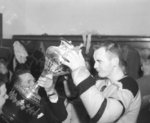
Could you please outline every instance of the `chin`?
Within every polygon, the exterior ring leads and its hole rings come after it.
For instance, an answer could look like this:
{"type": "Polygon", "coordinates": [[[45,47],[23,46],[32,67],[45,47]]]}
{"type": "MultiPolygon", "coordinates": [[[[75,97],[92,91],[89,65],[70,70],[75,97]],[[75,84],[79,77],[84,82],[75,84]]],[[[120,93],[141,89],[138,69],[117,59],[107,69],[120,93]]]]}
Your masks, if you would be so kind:
{"type": "Polygon", "coordinates": [[[99,73],[98,72],[98,76],[101,78],[105,78],[107,76],[105,74],[99,73]]]}

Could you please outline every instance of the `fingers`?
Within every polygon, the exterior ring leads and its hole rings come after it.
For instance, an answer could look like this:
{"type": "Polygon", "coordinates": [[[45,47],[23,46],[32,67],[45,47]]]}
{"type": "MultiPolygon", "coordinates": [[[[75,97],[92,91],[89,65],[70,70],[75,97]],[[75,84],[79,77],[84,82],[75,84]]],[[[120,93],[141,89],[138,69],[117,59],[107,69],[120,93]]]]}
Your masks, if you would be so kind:
{"type": "Polygon", "coordinates": [[[63,56],[60,62],[65,65],[69,67],[70,65],[69,60],[68,60],[64,57],[63,56]]]}
{"type": "Polygon", "coordinates": [[[64,54],[64,55],[60,57],[60,62],[65,65],[69,67],[70,62],[68,57],[67,54],[69,53],[64,54]]]}
{"type": "Polygon", "coordinates": [[[41,77],[38,79],[38,85],[41,85],[39,86],[44,87],[46,79],[47,78],[41,77]]]}
{"type": "Polygon", "coordinates": [[[77,65],[80,64],[85,61],[82,54],[82,50],[78,50],[78,52],[73,50],[72,50],[68,52],[62,56],[62,58],[61,63],[71,68],[72,67],[77,65]]]}
{"type": "Polygon", "coordinates": [[[40,85],[42,87],[46,88],[52,86],[53,82],[53,81],[54,80],[50,79],[49,75],[48,77],[40,77],[38,81],[38,85],[40,85]]]}
{"type": "Polygon", "coordinates": [[[47,74],[45,77],[49,79],[53,79],[53,74],[47,74]]]}
{"type": "Polygon", "coordinates": [[[74,51],[70,51],[66,53],[61,57],[61,61],[60,62],[65,65],[69,67],[70,67],[70,64],[75,55],[73,52],[74,51]]]}

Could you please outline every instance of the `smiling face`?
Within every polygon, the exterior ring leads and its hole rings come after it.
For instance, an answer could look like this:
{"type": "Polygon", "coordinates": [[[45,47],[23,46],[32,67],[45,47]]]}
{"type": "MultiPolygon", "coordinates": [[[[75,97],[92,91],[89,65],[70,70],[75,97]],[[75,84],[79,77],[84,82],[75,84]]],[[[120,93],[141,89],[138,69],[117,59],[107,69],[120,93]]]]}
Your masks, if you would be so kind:
{"type": "Polygon", "coordinates": [[[110,56],[109,52],[104,49],[106,48],[102,47],[98,49],[94,52],[94,58],[95,62],[94,67],[98,73],[99,77],[105,78],[103,77],[108,77],[112,74],[114,66],[113,61],[113,60],[110,56]]]}
{"type": "Polygon", "coordinates": [[[5,84],[2,84],[0,87],[0,108],[1,110],[5,102],[8,97],[8,95],[6,93],[7,89],[6,91],[6,87],[5,84]]]}
{"type": "Polygon", "coordinates": [[[21,83],[20,82],[21,86],[22,86],[26,88],[28,88],[33,87],[35,80],[33,76],[29,73],[25,73],[20,75],[19,76],[21,83]]]}

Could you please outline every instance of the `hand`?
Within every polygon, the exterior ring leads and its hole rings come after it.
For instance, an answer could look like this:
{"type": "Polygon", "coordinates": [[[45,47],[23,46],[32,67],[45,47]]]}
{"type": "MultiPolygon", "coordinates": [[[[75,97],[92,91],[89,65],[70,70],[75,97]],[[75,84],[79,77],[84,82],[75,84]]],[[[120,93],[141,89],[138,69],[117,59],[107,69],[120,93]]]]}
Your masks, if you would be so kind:
{"type": "Polygon", "coordinates": [[[45,88],[47,95],[49,99],[52,103],[56,103],[58,100],[58,95],[54,87],[55,85],[53,82],[53,75],[51,74],[49,74],[43,77],[41,76],[38,81],[38,85],[40,85],[40,86],[45,88]]]}
{"type": "Polygon", "coordinates": [[[53,76],[52,74],[49,74],[43,77],[44,76],[41,76],[39,77],[38,81],[38,85],[45,88],[46,91],[50,91],[50,90],[54,89],[53,76]]]}
{"type": "Polygon", "coordinates": [[[70,52],[65,53],[61,62],[63,62],[61,63],[67,66],[73,71],[79,68],[87,66],[85,65],[85,61],[81,52],[81,49],[80,51],[72,50],[68,51],[70,52]]]}

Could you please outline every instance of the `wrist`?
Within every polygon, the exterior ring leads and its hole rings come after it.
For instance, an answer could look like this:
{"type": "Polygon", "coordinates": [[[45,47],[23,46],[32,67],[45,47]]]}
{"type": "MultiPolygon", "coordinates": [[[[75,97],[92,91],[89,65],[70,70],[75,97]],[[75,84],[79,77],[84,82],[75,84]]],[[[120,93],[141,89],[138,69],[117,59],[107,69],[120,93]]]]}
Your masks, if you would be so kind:
{"type": "Polygon", "coordinates": [[[73,81],[76,86],[79,84],[81,83],[79,82],[81,82],[87,78],[89,78],[87,77],[91,74],[90,73],[86,67],[85,66],[81,66],[83,67],[80,67],[76,69],[73,71],[72,70],[72,75],[73,81]]]}
{"type": "Polygon", "coordinates": [[[52,89],[54,90],[52,90],[48,92],[47,93],[48,99],[49,97],[50,102],[55,103],[58,101],[58,95],[56,91],[57,90],[52,89]]]}

